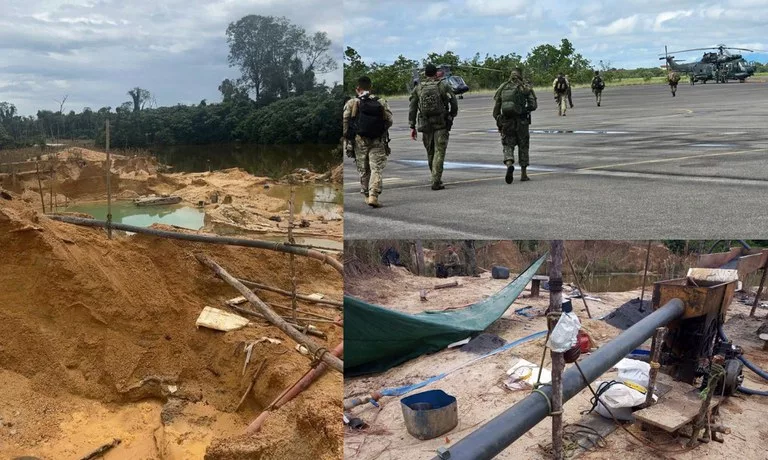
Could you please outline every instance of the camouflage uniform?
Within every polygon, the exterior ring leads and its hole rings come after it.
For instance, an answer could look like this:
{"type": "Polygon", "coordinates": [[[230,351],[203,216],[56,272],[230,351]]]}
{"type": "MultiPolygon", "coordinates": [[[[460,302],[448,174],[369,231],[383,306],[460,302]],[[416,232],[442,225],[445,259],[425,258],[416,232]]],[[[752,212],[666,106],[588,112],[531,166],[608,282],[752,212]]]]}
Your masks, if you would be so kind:
{"type": "Polygon", "coordinates": [[[419,100],[423,85],[416,86],[410,95],[409,118],[410,129],[414,129],[418,127],[418,131],[422,133],[422,141],[427,152],[428,162],[431,173],[431,180],[433,188],[442,185],[443,166],[449,137],[450,125],[458,112],[458,105],[452,89],[445,81],[440,81],[439,89],[447,106],[446,113],[450,120],[431,118],[427,118],[419,112],[419,100]]]}
{"type": "Polygon", "coordinates": [[[450,250],[448,254],[448,259],[445,265],[448,271],[448,276],[456,276],[461,274],[461,262],[458,254],[454,250],[450,250]]]}
{"type": "Polygon", "coordinates": [[[519,72],[513,72],[509,81],[500,86],[494,96],[493,118],[497,121],[497,126],[501,134],[501,140],[503,148],[504,164],[510,166],[514,164],[514,147],[518,146],[519,163],[522,168],[526,168],[529,164],[529,142],[530,138],[528,117],[513,117],[509,118],[504,116],[501,111],[502,102],[501,97],[502,90],[509,84],[524,86],[526,95],[526,108],[529,113],[537,109],[537,99],[534,91],[532,87],[524,82],[519,72]]]}
{"type": "Polygon", "coordinates": [[[671,71],[667,76],[668,83],[670,87],[673,97],[675,97],[677,87],[680,80],[680,76],[677,72],[671,71]]]}
{"type": "MultiPolygon", "coordinates": [[[[346,148],[354,148],[354,156],[361,183],[361,193],[366,197],[371,196],[378,197],[381,193],[383,188],[382,179],[382,174],[387,162],[387,150],[388,134],[384,136],[374,139],[365,138],[357,135],[353,145],[346,148]]],[[[343,114],[343,132],[346,137],[350,122],[357,117],[357,111],[360,99],[354,98],[345,103],[343,114]]],[[[388,130],[393,124],[392,113],[385,99],[378,99],[384,108],[385,125],[388,130]]]]}
{"type": "Polygon", "coordinates": [[[603,89],[599,88],[599,80],[603,80],[597,75],[592,79],[591,86],[592,92],[593,92],[596,98],[597,107],[601,105],[602,93],[603,89]]]}
{"type": "Polygon", "coordinates": [[[559,93],[555,90],[558,80],[556,77],[552,85],[557,105],[558,105],[559,115],[565,116],[568,103],[568,93],[570,90],[570,83],[566,80],[567,90],[563,93],[559,93]]]}

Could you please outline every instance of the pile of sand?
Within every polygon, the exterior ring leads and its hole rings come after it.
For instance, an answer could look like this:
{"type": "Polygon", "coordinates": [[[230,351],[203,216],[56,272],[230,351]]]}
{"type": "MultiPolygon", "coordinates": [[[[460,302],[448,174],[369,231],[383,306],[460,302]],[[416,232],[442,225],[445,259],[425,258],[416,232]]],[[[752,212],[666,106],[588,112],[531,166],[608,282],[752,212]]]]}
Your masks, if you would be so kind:
{"type": "MultiPolygon", "coordinates": [[[[55,222],[43,217],[14,193],[11,200],[0,199],[0,246],[3,256],[0,265],[0,371],[5,395],[0,402],[0,418],[13,423],[12,431],[0,426],[0,452],[3,457],[44,453],[50,458],[70,458],[75,453],[55,450],[77,431],[74,427],[97,423],[99,410],[89,409],[77,415],[60,408],[100,403],[154,417],[153,426],[138,424],[155,432],[155,442],[163,433],[163,423],[150,407],[137,405],[139,401],[159,401],[163,413],[173,410],[184,416],[186,408],[211,420],[180,432],[165,429],[168,444],[184,445],[191,432],[207,432],[209,437],[237,434],[275,397],[309,368],[309,360],[293,350],[293,343],[276,328],[263,323],[226,334],[194,327],[199,312],[207,305],[222,308],[224,301],[238,294],[194,259],[193,252],[203,251],[235,275],[286,289],[290,286],[288,255],[268,251],[190,243],[136,235],[108,240],[102,231],[55,222]],[[243,375],[243,343],[267,336],[281,339],[282,345],[260,344],[254,347],[249,374],[263,358],[268,362],[244,408],[237,414],[232,412],[249,383],[243,375]],[[230,429],[215,433],[218,419],[225,420],[230,429]]],[[[337,458],[341,455],[342,427],[339,421],[342,377],[330,371],[303,394],[270,418],[261,434],[246,441],[254,452],[265,451],[279,459],[282,454],[302,457],[337,458]]],[[[320,292],[340,300],[343,281],[335,270],[309,258],[297,257],[300,292],[320,292]]],[[[328,335],[327,348],[335,346],[343,335],[338,327],[318,324],[328,335]]],[[[285,299],[264,294],[262,299],[285,304],[285,299]]],[[[303,305],[308,310],[327,315],[329,310],[303,305]]],[[[130,452],[130,441],[115,449],[130,452]]],[[[114,434],[107,431],[99,434],[108,441],[114,434]]],[[[238,458],[214,455],[209,458],[238,458]]]]}

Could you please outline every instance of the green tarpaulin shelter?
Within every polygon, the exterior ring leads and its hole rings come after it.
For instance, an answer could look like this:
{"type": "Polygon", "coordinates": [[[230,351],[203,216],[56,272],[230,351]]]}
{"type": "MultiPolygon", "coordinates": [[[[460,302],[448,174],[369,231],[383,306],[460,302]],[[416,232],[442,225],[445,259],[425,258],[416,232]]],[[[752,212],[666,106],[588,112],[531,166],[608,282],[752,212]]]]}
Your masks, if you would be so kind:
{"type": "Polygon", "coordinates": [[[424,354],[439,351],[454,342],[462,340],[480,333],[501,317],[521,293],[545,260],[546,253],[499,292],[484,300],[461,309],[445,311],[428,311],[417,314],[407,314],[371,304],[350,296],[344,296],[344,354],[345,376],[351,376],[381,372],[424,354]]]}

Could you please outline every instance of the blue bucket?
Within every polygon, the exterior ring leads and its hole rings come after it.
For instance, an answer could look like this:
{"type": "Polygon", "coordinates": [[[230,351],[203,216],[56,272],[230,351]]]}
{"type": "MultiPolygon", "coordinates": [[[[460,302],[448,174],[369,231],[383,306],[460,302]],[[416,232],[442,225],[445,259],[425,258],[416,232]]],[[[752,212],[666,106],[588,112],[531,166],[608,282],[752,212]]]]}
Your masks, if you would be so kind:
{"type": "Polygon", "coordinates": [[[450,431],[458,425],[457,401],[455,397],[448,394],[441,390],[431,390],[412,395],[401,399],[401,407],[406,428],[409,434],[420,440],[426,440],[438,437],[450,431]]]}

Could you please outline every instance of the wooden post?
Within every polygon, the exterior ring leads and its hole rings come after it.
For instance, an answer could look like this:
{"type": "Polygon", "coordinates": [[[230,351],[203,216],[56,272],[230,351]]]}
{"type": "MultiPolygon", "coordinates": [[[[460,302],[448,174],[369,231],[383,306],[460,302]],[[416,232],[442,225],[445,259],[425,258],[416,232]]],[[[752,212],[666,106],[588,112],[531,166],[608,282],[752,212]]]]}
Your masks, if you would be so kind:
{"type": "Polygon", "coordinates": [[[475,244],[475,240],[465,240],[464,242],[466,254],[467,254],[466,261],[468,268],[468,275],[473,277],[478,275],[477,270],[477,264],[475,244]]]}
{"type": "MultiPolygon", "coordinates": [[[[290,253],[290,270],[292,289],[291,305],[292,309],[293,321],[296,322],[296,303],[297,289],[296,282],[295,259],[294,255],[290,253]]],[[[290,186],[289,211],[289,215],[288,238],[289,244],[294,244],[295,242],[293,235],[294,217],[294,208],[295,190],[293,185],[290,186]]]]}
{"type": "Polygon", "coordinates": [[[318,345],[308,337],[289,324],[260,299],[244,285],[238,281],[228,273],[220,266],[206,255],[198,253],[195,256],[199,262],[211,269],[223,280],[240,292],[268,321],[277,327],[297,343],[304,346],[314,355],[338,372],[343,373],[343,361],[331,354],[330,351],[318,345]]]}
{"type": "Polygon", "coordinates": [[[659,361],[665,330],[664,326],[656,329],[652,342],[650,367],[649,382],[646,395],[646,400],[643,407],[649,407],[654,404],[653,395],[660,365],[659,361]]]}
{"type": "Polygon", "coordinates": [[[37,162],[36,160],[36,167],[37,177],[41,199],[42,208],[43,210],[43,215],[44,213],[45,215],[46,211],[44,200],[44,194],[40,177],[39,164],[38,160],[37,162]]]}
{"type": "Polygon", "coordinates": [[[107,199],[107,219],[106,217],[107,227],[108,239],[112,239],[112,232],[111,225],[112,221],[111,204],[111,168],[110,145],[110,125],[108,117],[105,121],[105,133],[106,167],[106,177],[107,199]]]}
{"type": "Polygon", "coordinates": [[[753,305],[750,312],[750,317],[754,316],[758,305],[759,305],[760,299],[766,280],[766,275],[768,272],[768,266],[763,267],[763,271],[760,283],[758,288],[753,305]]]}
{"type": "Polygon", "coordinates": [[[648,269],[649,263],[650,249],[652,241],[650,239],[647,246],[646,257],[642,286],[640,301],[640,306],[639,308],[642,312],[643,306],[644,295],[646,284],[646,280],[648,269]]]}
{"type": "Polygon", "coordinates": [[[424,257],[422,241],[419,239],[417,239],[415,244],[416,248],[417,270],[417,276],[424,276],[425,272],[424,257]]]}
{"type": "MultiPolygon", "coordinates": [[[[710,404],[716,388],[720,379],[724,377],[719,375],[709,381],[709,386],[706,397],[702,403],[698,414],[692,424],[692,430],[691,437],[687,445],[689,447],[695,447],[701,428],[706,426],[708,429],[707,415],[710,410],[710,404]]],[[[724,364],[721,359],[717,364],[722,366],[724,364]]]]}
{"type": "Polygon", "coordinates": [[[575,284],[581,295],[581,297],[589,319],[593,318],[592,317],[589,308],[586,301],[586,294],[583,288],[583,286],[579,279],[577,272],[575,270],[571,260],[567,252],[567,250],[563,245],[563,251],[568,262],[573,275],[575,284]]]}
{"type": "MultiPolygon", "coordinates": [[[[564,460],[563,439],[563,411],[562,376],[565,365],[563,353],[558,353],[550,350],[552,362],[552,434],[553,456],[555,460],[564,460]]],[[[551,255],[552,261],[549,272],[550,298],[548,322],[550,332],[556,323],[555,318],[561,313],[562,295],[562,272],[564,245],[563,240],[553,240],[551,244],[551,255]]]]}

